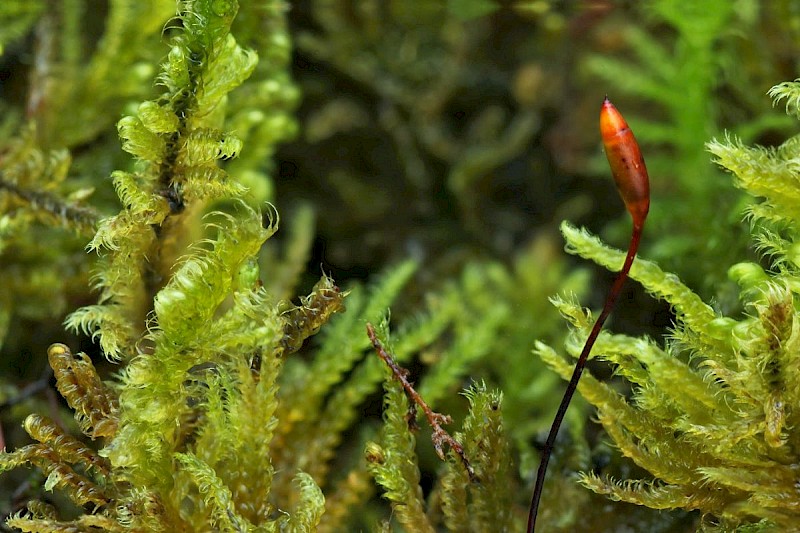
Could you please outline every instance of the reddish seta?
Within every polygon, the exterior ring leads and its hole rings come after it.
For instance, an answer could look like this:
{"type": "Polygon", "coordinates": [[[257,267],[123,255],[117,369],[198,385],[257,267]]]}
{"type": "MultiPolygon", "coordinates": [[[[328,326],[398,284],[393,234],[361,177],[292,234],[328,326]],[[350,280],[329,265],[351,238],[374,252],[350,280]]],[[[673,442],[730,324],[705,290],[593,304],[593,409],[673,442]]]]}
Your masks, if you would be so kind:
{"type": "Polygon", "coordinates": [[[555,440],[584,368],[591,350],[604,323],[613,308],[636,255],[641,235],[649,208],[649,179],[644,160],[637,142],[626,121],[606,96],[601,109],[600,118],[600,130],[606,155],[619,192],[633,221],[632,235],[624,263],[609,292],[602,310],[589,335],[578,359],[571,378],[555,416],[543,449],[528,518],[527,533],[533,533],[548,464],[555,440]]]}

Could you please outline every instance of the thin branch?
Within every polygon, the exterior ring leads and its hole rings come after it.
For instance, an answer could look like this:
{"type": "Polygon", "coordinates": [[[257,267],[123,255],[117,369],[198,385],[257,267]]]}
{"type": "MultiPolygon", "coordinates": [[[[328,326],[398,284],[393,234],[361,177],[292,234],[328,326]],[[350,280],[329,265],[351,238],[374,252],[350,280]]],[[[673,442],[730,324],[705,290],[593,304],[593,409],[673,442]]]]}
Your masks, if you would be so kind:
{"type": "Polygon", "coordinates": [[[434,412],[414,388],[407,378],[409,372],[397,364],[391,355],[386,351],[378,338],[372,325],[367,323],[367,333],[378,355],[392,371],[394,378],[400,382],[413,405],[419,406],[423,411],[432,429],[432,439],[435,450],[441,460],[445,460],[443,448],[446,443],[460,458],[471,480],[475,480],[475,473],[467,458],[462,445],[440,426],[443,424],[449,424],[453,422],[450,416],[434,412]]]}
{"type": "Polygon", "coordinates": [[[22,188],[4,179],[0,172],[0,190],[6,191],[29,204],[33,209],[47,213],[56,219],[62,226],[75,229],[83,234],[92,234],[101,216],[91,208],[70,203],[48,192],[22,188]]]}
{"type": "Polygon", "coordinates": [[[48,364],[43,370],[42,375],[35,381],[28,384],[19,391],[16,396],[9,399],[4,402],[0,403],[0,412],[5,410],[34,396],[40,392],[47,390],[50,384],[50,381],[53,376],[53,372],[51,367],[48,364]]]}

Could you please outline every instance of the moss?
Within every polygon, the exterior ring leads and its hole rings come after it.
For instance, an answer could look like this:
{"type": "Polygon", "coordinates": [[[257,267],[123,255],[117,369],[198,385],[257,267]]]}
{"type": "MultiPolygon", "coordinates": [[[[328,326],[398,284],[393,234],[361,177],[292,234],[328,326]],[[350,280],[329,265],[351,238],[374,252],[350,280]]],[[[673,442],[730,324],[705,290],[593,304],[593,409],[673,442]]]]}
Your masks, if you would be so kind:
{"type": "MultiPolygon", "coordinates": [[[[578,387],[585,398],[599,409],[597,417],[622,453],[653,476],[648,479],[616,480],[586,472],[580,481],[592,490],[616,499],[658,509],[700,510],[704,515],[704,529],[783,530],[794,528],[798,520],[793,467],[797,460],[794,444],[798,401],[797,343],[796,264],[791,254],[797,237],[793,196],[797,189],[790,161],[796,156],[797,137],[772,150],[745,146],[737,138],[708,143],[719,164],[735,174],[738,187],[763,200],[749,210],[755,242],[760,246],[770,270],[754,263],[738,263],[727,272],[739,285],[745,317],[726,316],[712,308],[677,278],[644,259],[635,263],[630,275],[651,293],[667,301],[676,311],[676,326],[664,347],[649,339],[602,333],[594,352],[614,365],[617,373],[632,385],[633,395],[630,399],[589,375],[578,387]]],[[[611,269],[618,269],[623,253],[606,248],[598,239],[567,224],[562,227],[569,250],[611,269]]],[[[574,303],[556,299],[555,304],[584,336],[592,322],[574,303]]],[[[770,91],[776,99],[787,101],[787,111],[794,111],[800,83],[779,84],[770,91]]],[[[566,379],[571,373],[570,365],[542,343],[537,349],[544,359],[566,379]]],[[[575,354],[581,343],[569,342],[568,350],[575,354]]]]}
{"type": "MultiPolygon", "coordinates": [[[[613,208],[587,162],[597,143],[594,122],[601,93],[580,91],[582,59],[607,49],[608,23],[629,29],[639,11],[580,11],[560,2],[521,2],[511,8],[475,1],[241,2],[218,0],[67,2],[6,2],[0,8],[0,333],[3,340],[0,421],[8,450],[0,454],[0,509],[9,527],[27,531],[338,531],[349,530],[514,531],[522,528],[535,461],[568,362],[549,349],[568,329],[547,304],[548,295],[567,292],[555,305],[576,327],[566,344],[573,351],[590,318],[575,302],[596,297],[588,271],[573,268],[560,254],[549,221],[568,217],[605,225],[613,208]],[[364,330],[375,323],[381,341],[452,439],[416,423],[404,388],[389,376],[364,330]],[[48,364],[63,402],[59,402],[39,366],[48,364]],[[596,217],[585,217],[588,197],[595,197],[596,217]],[[531,353],[536,338],[547,365],[531,353]]],[[[543,502],[542,526],[561,531],[625,528],[660,531],[697,524],[697,515],[651,509],[700,509],[708,513],[699,528],[787,527],[795,517],[786,464],[793,463],[795,238],[794,139],[777,148],[748,148],[753,137],[779,135],[787,124],[754,108],[754,78],[765,77],[793,30],[791,5],[695,13],[700,29],[656,0],[644,6],[655,33],[625,32],[642,67],[630,79],[661,90],[639,119],[667,119],[639,137],[667,131],[676,142],[665,149],[691,173],[707,164],[697,145],[729,123],[743,126],[709,147],[743,187],[767,200],[748,210],[762,263],[743,255],[729,272],[747,315],[737,315],[727,300],[715,305],[651,261],[635,266],[633,277],[676,309],[677,323],[666,344],[622,334],[601,336],[598,346],[617,371],[617,379],[587,379],[580,388],[586,399],[567,418],[543,502]],[[731,20],[743,36],[779,11],[785,14],[774,42],[759,41],[767,70],[730,70],[731,20]],[[733,86],[752,114],[743,118],[716,97],[733,86]],[[673,45],[689,70],[676,74],[669,67],[673,45]],[[621,461],[602,441],[607,434],[634,462],[621,461]],[[613,503],[577,484],[577,470],[584,485],[638,508],[613,503]],[[689,86],[696,90],[683,106],[669,98],[689,86]],[[589,423],[594,403],[607,433],[589,423]]],[[[569,248],[613,270],[621,256],[587,233],[564,225],[569,248]]],[[[685,249],[660,230],[648,235],[654,250],[714,249],[727,241],[705,226],[685,249]]],[[[681,183],[691,215],[721,195],[722,173],[704,183],[681,183]]],[[[697,280],[715,279],[728,271],[728,262],[714,257],[697,262],[697,280]]],[[[773,90],[795,115],[800,92],[791,82],[773,90]]],[[[654,200],[654,208],[675,216],[668,200],[654,200]]]]}

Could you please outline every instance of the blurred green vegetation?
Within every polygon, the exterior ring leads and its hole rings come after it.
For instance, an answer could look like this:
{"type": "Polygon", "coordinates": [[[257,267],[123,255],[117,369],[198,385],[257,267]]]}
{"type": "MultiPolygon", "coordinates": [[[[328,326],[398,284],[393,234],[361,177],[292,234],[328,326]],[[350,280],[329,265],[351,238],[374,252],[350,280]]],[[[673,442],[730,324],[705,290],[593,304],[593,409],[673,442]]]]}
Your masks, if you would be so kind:
{"type": "MultiPolygon", "coordinates": [[[[558,224],[565,219],[589,227],[620,247],[627,242],[627,220],[602,158],[596,122],[603,96],[609,94],[635,131],[650,170],[654,199],[640,254],[675,272],[719,311],[735,315],[742,310],[736,283],[725,279],[729,264],[758,257],[750,247],[743,211],[750,201],[713,165],[704,144],[730,130],[746,143],[778,144],[797,127],[763,95],[776,83],[797,77],[800,64],[800,9],[794,1],[721,0],[692,6],[675,0],[613,1],[354,0],[242,1],[231,31],[240,46],[257,50],[260,60],[250,78],[224,98],[224,127],[243,142],[239,155],[218,165],[248,189],[246,200],[256,206],[270,201],[281,215],[281,229],[262,249],[257,263],[274,302],[298,301],[296,294],[312,294],[321,270],[349,292],[346,308],[285,363],[278,380],[283,402],[272,450],[277,467],[273,489],[280,501],[291,501],[298,467],[309,473],[329,499],[319,528],[370,528],[390,515],[362,459],[365,442],[378,439],[381,369],[362,330],[366,320],[379,321],[391,304],[391,346],[436,410],[452,414],[457,426],[475,436],[467,400],[457,394],[476,381],[487,385],[470,397],[475,410],[502,391],[503,432],[510,445],[511,530],[521,530],[540,446],[561,393],[560,380],[532,352],[536,340],[557,344],[568,332],[546,299],[558,293],[573,293],[598,308],[611,277],[562,256],[558,224]]],[[[63,331],[66,314],[96,302],[97,256],[85,252],[96,222],[120,211],[111,172],[142,170],[122,149],[116,123],[163,93],[161,71],[171,38],[181,29],[172,0],[66,0],[59,2],[8,0],[0,8],[0,374],[0,419],[9,451],[28,442],[19,424],[30,411],[46,412],[78,434],[47,383],[47,345],[60,341],[90,353],[104,379],[118,370],[89,338],[63,331]]],[[[552,465],[541,525],[553,531],[684,531],[696,528],[699,516],[610,502],[574,483],[578,469],[621,478],[640,477],[639,467],[617,458],[584,402],[573,407],[552,465]],[[582,508],[578,514],[564,509],[565,499],[582,508]]],[[[672,312],[631,283],[610,328],[659,338],[671,323],[672,312]]],[[[443,482],[459,478],[451,465],[445,474],[423,431],[415,447],[432,525],[450,524],[433,510],[443,482]]],[[[18,511],[31,496],[63,505],[42,489],[43,476],[15,471],[0,478],[0,513],[18,511]]],[[[183,239],[200,238],[199,224],[188,224],[183,239]]],[[[597,365],[595,374],[608,379],[609,367],[597,365]]],[[[399,426],[396,405],[386,421],[399,426]]],[[[387,399],[403,397],[387,385],[387,399]]]]}

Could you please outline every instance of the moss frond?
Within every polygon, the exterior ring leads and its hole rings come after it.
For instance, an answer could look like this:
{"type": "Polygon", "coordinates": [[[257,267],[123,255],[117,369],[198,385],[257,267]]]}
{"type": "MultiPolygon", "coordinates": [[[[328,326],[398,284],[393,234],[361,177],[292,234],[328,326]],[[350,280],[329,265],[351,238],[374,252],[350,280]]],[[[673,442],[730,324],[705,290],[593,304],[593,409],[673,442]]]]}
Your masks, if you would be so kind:
{"type": "Polygon", "coordinates": [[[236,219],[226,216],[216,239],[212,241],[212,249],[199,250],[192,256],[186,257],[169,282],[154,298],[154,309],[159,331],[155,334],[157,343],[162,338],[176,344],[187,343],[196,332],[189,325],[196,326],[210,322],[215,312],[230,291],[233,283],[230,272],[237,272],[245,261],[256,254],[263,243],[277,228],[262,228],[261,215],[242,204],[241,211],[236,219]]]}
{"type": "Polygon", "coordinates": [[[333,314],[344,310],[344,299],[347,293],[342,293],[328,276],[324,275],[314,286],[311,294],[301,300],[301,305],[289,310],[284,313],[285,326],[281,343],[282,352],[275,355],[280,357],[296,352],[307,338],[319,331],[320,327],[326,323],[333,314]]]}
{"type": "Polygon", "coordinates": [[[107,505],[112,499],[105,489],[104,479],[109,473],[110,468],[107,461],[82,443],[67,435],[50,421],[36,415],[30,415],[25,421],[25,428],[31,437],[41,442],[20,448],[10,453],[0,452],[0,471],[6,471],[27,464],[32,464],[39,468],[47,477],[44,486],[46,490],[58,489],[64,491],[77,505],[90,505],[97,508],[107,505]],[[84,475],[75,469],[73,465],[80,465],[92,471],[98,478],[88,472],[84,475]]]}
{"type": "Polygon", "coordinates": [[[724,500],[714,491],[709,489],[701,490],[693,489],[688,493],[685,487],[648,481],[636,480],[615,481],[610,479],[604,480],[592,474],[583,474],[580,481],[585,486],[598,493],[603,494],[616,501],[623,501],[656,509],[684,508],[689,509],[717,509],[721,507],[724,500]]]}
{"type": "Polygon", "coordinates": [[[250,75],[257,61],[256,54],[241,48],[227,32],[237,9],[236,2],[181,2],[182,29],[174,35],[170,52],[159,79],[166,91],[159,99],[141,104],[136,115],[123,118],[117,125],[124,149],[140,161],[136,173],[119,172],[114,174],[114,183],[124,208],[119,214],[103,220],[90,248],[105,252],[98,280],[105,309],[85,310],[71,316],[67,323],[72,328],[98,332],[105,354],[113,360],[131,356],[142,329],[137,325],[149,311],[149,300],[171,275],[171,267],[185,251],[187,243],[179,238],[193,223],[192,214],[202,207],[204,201],[238,197],[245,190],[217,166],[218,162],[235,157],[241,149],[241,140],[222,131],[225,95],[250,75]]]}
{"type": "MultiPolygon", "coordinates": [[[[122,533],[127,530],[121,525],[109,517],[101,515],[82,515],[78,519],[69,521],[62,521],[49,517],[42,517],[40,513],[32,510],[28,513],[18,513],[8,518],[7,525],[25,532],[36,533],[84,533],[98,530],[113,533],[122,533]]],[[[38,511],[40,509],[29,504],[29,510],[32,506],[38,511]]]]}
{"type": "Polygon", "coordinates": [[[391,372],[386,370],[385,392],[384,427],[381,436],[380,444],[372,442],[367,445],[366,454],[368,468],[375,480],[384,489],[384,497],[391,502],[393,511],[400,523],[408,530],[433,533],[434,529],[426,516],[424,502],[420,485],[420,475],[415,448],[416,440],[409,430],[409,413],[410,405],[401,385],[393,379],[391,372]]]}
{"type": "Polygon", "coordinates": [[[215,337],[198,336],[198,331],[204,331],[211,336],[217,333],[212,326],[214,316],[232,288],[233,275],[245,261],[254,256],[271,231],[261,227],[261,215],[243,205],[238,219],[225,218],[211,249],[199,250],[193,256],[186,258],[167,285],[156,295],[154,303],[155,325],[150,337],[155,349],[154,354],[142,354],[132,360],[124,370],[123,381],[126,386],[120,397],[120,404],[123,411],[121,433],[109,449],[109,455],[118,465],[129,465],[140,470],[147,478],[164,468],[169,458],[167,451],[174,443],[164,436],[174,433],[168,429],[179,416],[182,408],[175,395],[180,394],[181,385],[189,369],[204,362],[213,355],[205,341],[215,337]]]}
{"type": "Polygon", "coordinates": [[[55,375],[57,388],[75,412],[76,419],[83,433],[93,438],[114,436],[118,426],[118,413],[119,409],[117,393],[101,381],[90,359],[83,353],[79,354],[79,358],[74,358],[68,347],[62,344],[54,344],[48,350],[48,360],[55,375]]]}
{"type": "Polygon", "coordinates": [[[363,333],[364,322],[377,322],[386,307],[397,295],[417,266],[412,262],[405,262],[390,271],[370,289],[371,299],[367,299],[362,289],[354,288],[347,297],[348,312],[340,314],[322,333],[322,340],[315,359],[306,367],[299,361],[288,360],[287,365],[294,363],[295,367],[287,368],[287,376],[296,375],[297,379],[286,383],[285,397],[295,399],[280,415],[281,437],[273,450],[280,458],[283,454],[301,458],[298,467],[312,475],[322,477],[327,470],[327,464],[344,431],[351,425],[358,415],[358,407],[373,390],[382,377],[380,362],[369,356],[360,363],[369,347],[369,341],[363,333]],[[352,371],[350,378],[335,389],[347,371],[352,371]]]}
{"type": "Polygon", "coordinates": [[[797,165],[795,159],[800,153],[800,146],[796,140],[789,140],[777,148],[747,147],[739,139],[727,137],[723,140],[713,140],[707,144],[707,148],[715,157],[716,163],[735,174],[737,186],[745,189],[755,196],[766,198],[769,202],[795,223],[800,220],[800,211],[797,207],[797,203],[800,198],[800,184],[797,179],[797,165]]]}
{"type": "Polygon", "coordinates": [[[317,530],[317,526],[323,513],[325,512],[325,500],[324,495],[311,476],[300,471],[293,480],[293,484],[297,493],[297,504],[288,519],[284,521],[285,527],[292,531],[297,531],[301,533],[311,533],[317,530]]]}
{"type": "Polygon", "coordinates": [[[222,531],[247,531],[253,529],[253,525],[237,513],[234,507],[233,499],[230,489],[226,486],[209,465],[192,454],[177,453],[174,457],[181,467],[192,479],[196,485],[205,505],[210,511],[212,527],[222,531]]]}
{"type": "Polygon", "coordinates": [[[787,114],[793,114],[800,119],[800,80],[795,80],[781,83],[771,87],[767,94],[773,99],[773,104],[776,105],[782,101],[785,101],[785,110],[787,114]]]}
{"type": "MultiPolygon", "coordinates": [[[[80,428],[91,438],[103,437],[105,447],[98,453],[39,418],[29,418],[26,430],[39,442],[2,456],[2,470],[32,463],[47,475],[46,490],[58,489],[94,513],[63,521],[49,506],[32,502],[29,514],[15,516],[9,523],[30,531],[143,531],[216,530],[315,531],[325,509],[324,495],[310,474],[299,473],[284,494],[275,488],[270,450],[278,421],[278,380],[285,358],[340,310],[345,296],[326,275],[296,309],[278,303],[293,288],[291,279],[281,295],[270,294],[260,279],[258,256],[263,244],[277,229],[277,218],[271,213],[263,217],[237,175],[228,172],[244,147],[243,140],[232,133],[246,117],[241,113],[229,123],[227,95],[256,71],[259,53],[239,46],[229,31],[239,6],[232,0],[187,0],[179,2],[177,17],[162,30],[170,49],[157,80],[161,94],[134,107],[117,125],[123,148],[136,162],[111,176],[122,210],[101,220],[89,248],[101,255],[92,284],[99,292],[98,303],[78,309],[66,323],[93,336],[107,358],[126,363],[113,386],[102,382],[89,358],[57,343],[48,352],[58,388],[74,411],[80,428]]],[[[52,190],[68,175],[69,153],[55,150],[48,161],[32,126],[15,151],[4,150],[0,202],[24,203],[81,223],[79,204],[61,203],[52,190]]],[[[257,13],[275,24],[274,40],[245,35],[268,59],[258,84],[277,105],[264,108],[262,120],[250,120],[247,140],[262,145],[252,153],[272,153],[275,143],[293,132],[288,113],[297,97],[285,71],[289,60],[283,4],[278,2],[257,13]]],[[[164,21],[162,1],[112,0],[109,5],[109,28],[87,73],[87,88],[114,78],[108,60],[116,56],[128,66],[134,57],[120,50],[125,38],[126,17],[140,18],[142,36],[157,33],[164,21]]],[[[77,66],[82,54],[77,29],[83,3],[73,2],[47,16],[65,22],[64,62],[77,66]]],[[[242,173],[263,178],[252,158],[242,173]]],[[[87,193],[80,189],[68,198],[79,202],[87,193]]],[[[298,243],[310,242],[308,229],[302,229],[298,243]]],[[[82,114],[83,125],[90,129],[98,125],[82,114]]],[[[55,117],[36,116],[39,127],[55,117]]],[[[0,229],[9,230],[15,221],[6,218],[0,229]]],[[[142,67],[134,75],[152,74],[142,67]]],[[[60,104],[72,98],[66,90],[60,104]]]]}
{"type": "MultiPolygon", "coordinates": [[[[410,530],[435,530],[435,521],[440,505],[444,523],[449,531],[473,531],[477,532],[508,531],[512,528],[512,487],[509,483],[511,468],[510,447],[504,430],[501,412],[502,396],[499,392],[487,392],[485,385],[475,385],[464,393],[471,406],[460,433],[453,440],[438,424],[450,422],[450,417],[432,412],[426,403],[406,380],[406,371],[396,364],[372,328],[368,326],[369,332],[379,356],[390,370],[391,383],[386,383],[384,422],[380,444],[372,442],[367,445],[366,454],[368,470],[385,492],[384,497],[389,499],[400,523],[410,530]],[[440,441],[446,441],[450,448],[443,472],[426,507],[422,501],[415,453],[416,405],[421,408],[433,430],[434,447],[444,461],[440,441]]],[[[381,334],[386,335],[385,323],[381,334]]]]}
{"type": "MultiPolygon", "coordinates": [[[[724,350],[729,331],[712,329],[697,326],[717,323],[718,316],[711,306],[707,304],[675,275],[665,272],[654,263],[638,257],[631,268],[630,277],[641,284],[653,295],[669,301],[680,315],[681,321],[691,327],[693,331],[697,331],[699,342],[724,350]]],[[[566,251],[593,261],[613,271],[619,270],[624,260],[625,252],[613,249],[605,245],[596,237],[565,222],[560,227],[567,242],[566,251]]]]}
{"type": "MultiPolygon", "coordinates": [[[[463,498],[461,492],[466,489],[468,502],[465,515],[469,518],[469,526],[466,530],[480,532],[509,531],[513,529],[513,516],[511,512],[514,490],[513,484],[509,483],[512,466],[509,443],[507,439],[502,416],[502,393],[487,390],[483,383],[464,391],[471,408],[464,422],[462,432],[456,434],[456,438],[464,444],[465,452],[474,470],[476,482],[470,482],[469,477],[465,479],[460,459],[452,454],[448,463],[448,470],[461,470],[461,475],[451,474],[451,479],[442,482],[442,500],[456,502],[463,498]],[[450,490],[455,492],[453,497],[446,496],[450,490]]],[[[445,515],[450,519],[448,526],[449,531],[458,531],[457,506],[445,515]]]]}

